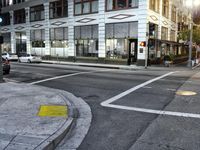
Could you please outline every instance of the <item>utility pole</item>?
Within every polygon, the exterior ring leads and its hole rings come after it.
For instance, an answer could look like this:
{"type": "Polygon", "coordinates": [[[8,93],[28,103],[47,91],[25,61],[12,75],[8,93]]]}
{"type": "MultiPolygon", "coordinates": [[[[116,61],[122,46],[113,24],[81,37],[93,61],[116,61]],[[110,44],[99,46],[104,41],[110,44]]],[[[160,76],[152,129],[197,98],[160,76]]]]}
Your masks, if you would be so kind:
{"type": "MultiPolygon", "coordinates": [[[[0,37],[0,83],[2,83],[3,82],[3,66],[2,66],[3,64],[2,64],[2,48],[1,48],[1,44],[3,43],[3,37],[0,35],[1,37],[0,37]]],[[[2,17],[1,17],[2,15],[1,15],[1,8],[3,7],[0,5],[0,24],[2,22],[2,17]]],[[[1,34],[1,33],[0,33],[1,34]]]]}
{"type": "MultiPolygon", "coordinates": [[[[193,41],[193,16],[192,17],[191,15],[190,28],[191,28],[190,31],[190,37],[189,50],[189,56],[188,63],[188,67],[192,67],[192,55],[193,41]]],[[[193,14],[193,10],[192,12],[191,10],[192,16],[193,14]]]]}

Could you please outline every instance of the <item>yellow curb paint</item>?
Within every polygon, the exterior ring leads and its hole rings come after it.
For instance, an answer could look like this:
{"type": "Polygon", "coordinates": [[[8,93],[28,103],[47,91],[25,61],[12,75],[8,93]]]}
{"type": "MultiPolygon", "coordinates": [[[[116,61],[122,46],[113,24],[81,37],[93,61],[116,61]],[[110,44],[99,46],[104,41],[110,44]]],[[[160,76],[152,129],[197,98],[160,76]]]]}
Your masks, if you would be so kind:
{"type": "Polygon", "coordinates": [[[196,92],[190,91],[177,91],[176,93],[177,95],[188,96],[192,96],[198,94],[196,92]]]}
{"type": "Polygon", "coordinates": [[[42,105],[41,104],[40,109],[38,113],[38,116],[43,117],[67,117],[68,115],[68,110],[67,106],[55,105],[42,105]]]}

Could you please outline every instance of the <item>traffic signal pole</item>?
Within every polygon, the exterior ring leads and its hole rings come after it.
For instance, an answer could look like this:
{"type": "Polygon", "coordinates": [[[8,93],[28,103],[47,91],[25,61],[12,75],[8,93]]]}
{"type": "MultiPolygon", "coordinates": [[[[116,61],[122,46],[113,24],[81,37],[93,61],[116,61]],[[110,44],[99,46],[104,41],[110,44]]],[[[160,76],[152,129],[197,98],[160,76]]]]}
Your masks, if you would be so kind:
{"type": "MultiPolygon", "coordinates": [[[[3,66],[2,61],[2,50],[1,43],[4,41],[1,41],[0,44],[0,83],[4,82],[3,81],[3,67],[2,64],[3,66]]],[[[2,22],[1,13],[1,5],[0,8],[0,22],[2,22]]],[[[2,38],[1,40],[3,40],[2,38]]],[[[0,32],[0,34],[1,34],[1,33],[0,32]]]]}

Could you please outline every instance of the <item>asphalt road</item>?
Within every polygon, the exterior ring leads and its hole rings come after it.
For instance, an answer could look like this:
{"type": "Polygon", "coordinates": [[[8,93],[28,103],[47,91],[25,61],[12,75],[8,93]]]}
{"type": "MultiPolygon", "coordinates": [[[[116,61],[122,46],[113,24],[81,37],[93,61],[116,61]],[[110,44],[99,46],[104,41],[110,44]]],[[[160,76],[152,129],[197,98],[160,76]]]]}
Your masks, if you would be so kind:
{"type": "MultiPolygon", "coordinates": [[[[59,76],[80,73],[73,76],[69,76],[40,83],[38,85],[59,89],[66,90],[83,99],[88,103],[92,110],[93,120],[89,132],[81,145],[80,145],[79,150],[127,150],[131,148],[144,133],[155,121],[159,115],[152,113],[147,113],[128,110],[124,107],[124,109],[120,109],[109,107],[104,107],[99,104],[115,96],[136,86],[171,72],[173,73],[170,75],[157,80],[149,84],[142,86],[138,89],[112,102],[113,105],[137,108],[156,110],[164,110],[173,100],[175,95],[175,91],[187,81],[196,71],[180,68],[168,68],[130,71],[128,70],[121,70],[98,68],[71,66],[67,66],[48,64],[23,64],[13,63],[10,75],[5,75],[4,78],[16,82],[21,82],[30,83],[59,76]]],[[[180,147],[171,146],[166,144],[167,142],[162,145],[164,138],[163,136],[161,146],[156,149],[178,150],[182,148],[180,147]]],[[[137,144],[136,150],[142,150],[149,146],[148,150],[155,150],[156,148],[150,148],[149,145],[153,143],[147,144],[137,144]]],[[[167,117],[163,121],[166,126],[171,123],[170,119],[167,117]]],[[[159,133],[152,134],[151,138],[157,137],[159,133]]],[[[168,116],[172,119],[180,119],[177,117],[168,116]]],[[[181,134],[176,136],[181,138],[181,134]]],[[[165,130],[166,134],[168,131],[166,128],[165,130]]],[[[176,125],[176,121],[172,122],[177,126],[176,125]]]]}

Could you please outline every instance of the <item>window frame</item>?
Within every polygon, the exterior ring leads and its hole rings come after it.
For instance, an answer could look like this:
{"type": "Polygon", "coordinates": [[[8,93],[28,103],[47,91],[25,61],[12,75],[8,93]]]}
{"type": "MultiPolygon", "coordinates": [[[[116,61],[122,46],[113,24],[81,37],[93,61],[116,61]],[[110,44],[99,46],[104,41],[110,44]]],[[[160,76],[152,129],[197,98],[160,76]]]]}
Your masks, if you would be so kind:
{"type": "MultiPolygon", "coordinates": [[[[44,12],[45,10],[44,10],[44,5],[42,4],[42,5],[36,5],[36,6],[32,6],[32,7],[30,7],[30,22],[35,22],[35,21],[42,21],[42,20],[45,20],[45,12],[44,12]],[[40,17],[40,19],[35,19],[35,17],[34,17],[34,20],[31,19],[31,15],[32,13],[40,12],[40,15],[41,15],[40,17]],[[42,19],[42,12],[44,12],[43,16],[44,15],[44,19],[42,19]],[[43,9],[40,10],[37,10],[37,8],[40,8],[40,7],[43,8],[43,9]],[[31,9],[33,9],[33,8],[35,9],[36,8],[36,10],[31,10],[31,9]]],[[[35,15],[34,16],[35,16],[35,15]]]]}
{"type": "MultiPolygon", "coordinates": [[[[14,12],[13,23],[15,24],[19,24],[26,23],[26,14],[25,9],[18,9],[20,10],[15,10],[14,12]],[[20,21],[16,21],[17,19],[16,18],[23,18],[21,16],[25,17],[24,18],[24,20],[20,21]],[[23,13],[24,13],[24,14],[23,15],[23,13]]],[[[20,20],[21,19],[19,19],[19,20],[20,20]]]]}
{"type": "Polygon", "coordinates": [[[126,2],[126,7],[124,8],[119,8],[117,4],[117,0],[112,0],[115,2],[115,6],[114,9],[108,10],[107,7],[107,1],[109,0],[105,0],[105,11],[107,12],[114,11],[123,10],[130,9],[139,8],[139,0],[138,1],[138,6],[130,7],[129,6],[129,0],[125,0],[126,2]]]}
{"type": "Polygon", "coordinates": [[[76,0],[74,0],[74,12],[74,16],[78,16],[82,15],[93,14],[98,13],[98,8],[97,11],[93,12],[92,11],[92,2],[98,1],[97,2],[98,4],[99,0],[80,0],[80,2],[76,2],[76,0]],[[90,8],[89,13],[83,13],[83,7],[84,3],[88,3],[89,1],[90,8]],[[81,13],[80,14],[76,14],[75,12],[76,12],[75,8],[76,4],[81,4],[81,13]]]}
{"type": "Polygon", "coordinates": [[[177,18],[176,13],[177,15],[177,9],[175,5],[172,5],[171,10],[171,20],[176,23],[177,22],[177,18]]]}
{"type": "Polygon", "coordinates": [[[60,18],[68,17],[68,0],[60,0],[61,2],[61,3],[59,6],[57,2],[60,2],[58,1],[50,2],[49,7],[49,18],[52,19],[60,18]],[[51,10],[54,10],[56,8],[61,8],[61,16],[57,16],[57,17],[54,16],[51,18],[50,14],[51,10]],[[55,7],[52,6],[51,8],[51,4],[52,4],[55,3],[55,7]],[[65,16],[65,8],[67,10],[67,14],[65,16]]]}
{"type": "Polygon", "coordinates": [[[167,18],[169,18],[169,0],[163,0],[162,7],[162,16],[163,16],[167,18]]]}
{"type": "Polygon", "coordinates": [[[155,12],[160,13],[160,0],[149,0],[149,9],[155,12]]]}

